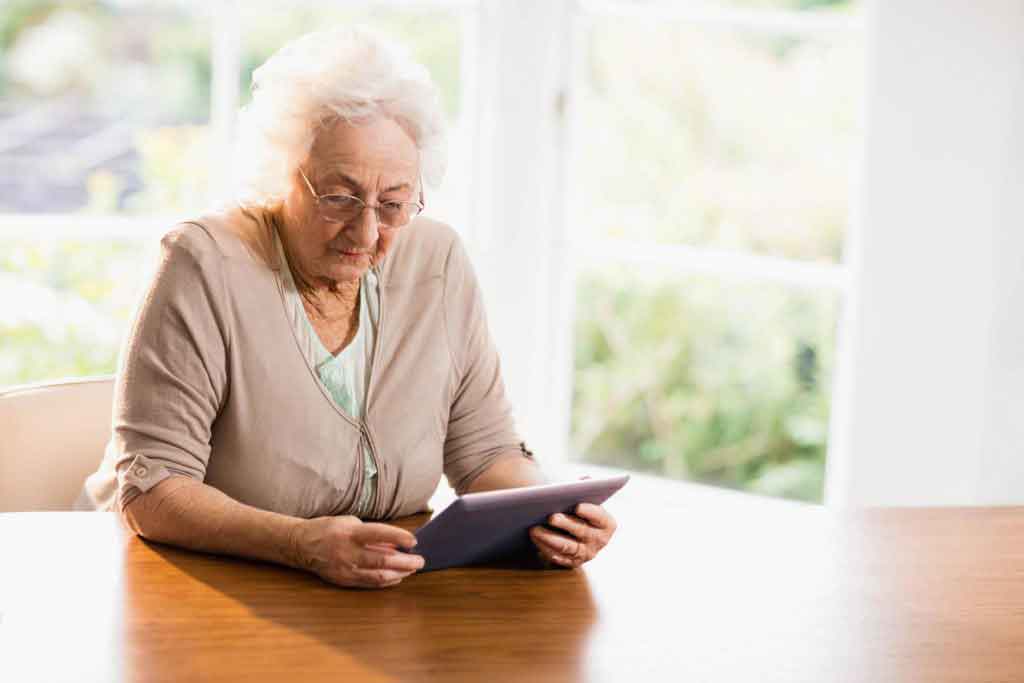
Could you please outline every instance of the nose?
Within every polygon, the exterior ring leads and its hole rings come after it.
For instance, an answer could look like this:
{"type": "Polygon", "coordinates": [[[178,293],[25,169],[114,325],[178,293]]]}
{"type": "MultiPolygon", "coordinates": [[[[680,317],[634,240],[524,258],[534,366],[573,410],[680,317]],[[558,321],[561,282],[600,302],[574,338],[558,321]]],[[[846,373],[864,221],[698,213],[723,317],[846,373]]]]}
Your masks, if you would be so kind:
{"type": "Polygon", "coordinates": [[[379,234],[379,219],[375,209],[365,206],[362,211],[348,224],[348,236],[353,246],[362,249],[370,249],[376,244],[379,234]]]}

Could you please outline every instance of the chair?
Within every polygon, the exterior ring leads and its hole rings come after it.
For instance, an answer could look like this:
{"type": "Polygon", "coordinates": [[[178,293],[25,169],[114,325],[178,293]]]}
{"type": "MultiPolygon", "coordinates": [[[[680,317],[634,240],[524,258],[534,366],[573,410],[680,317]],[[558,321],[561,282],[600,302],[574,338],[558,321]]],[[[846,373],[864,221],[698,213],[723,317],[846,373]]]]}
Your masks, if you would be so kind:
{"type": "Polygon", "coordinates": [[[99,466],[110,435],[114,376],[100,377],[16,387],[0,391],[0,511],[70,510],[81,489],[84,479],[99,466]]]}

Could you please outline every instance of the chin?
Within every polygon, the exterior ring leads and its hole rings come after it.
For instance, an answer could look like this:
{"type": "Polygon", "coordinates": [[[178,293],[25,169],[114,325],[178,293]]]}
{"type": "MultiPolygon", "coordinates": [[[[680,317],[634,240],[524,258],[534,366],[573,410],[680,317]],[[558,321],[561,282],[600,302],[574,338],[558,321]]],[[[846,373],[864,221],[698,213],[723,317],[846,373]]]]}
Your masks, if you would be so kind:
{"type": "Polygon", "coordinates": [[[367,259],[364,263],[358,264],[337,264],[330,268],[328,275],[330,278],[338,282],[351,281],[356,281],[362,278],[371,265],[367,259]]]}

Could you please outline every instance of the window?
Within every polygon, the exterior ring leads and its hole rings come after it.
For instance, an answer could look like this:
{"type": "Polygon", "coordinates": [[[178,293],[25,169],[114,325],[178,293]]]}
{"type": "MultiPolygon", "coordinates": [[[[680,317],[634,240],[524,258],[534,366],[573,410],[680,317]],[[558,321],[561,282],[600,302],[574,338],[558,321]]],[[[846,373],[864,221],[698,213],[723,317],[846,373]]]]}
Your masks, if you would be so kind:
{"type": "Polygon", "coordinates": [[[251,71],[290,38],[320,27],[360,21],[397,38],[430,70],[442,91],[451,129],[448,172],[442,188],[427,196],[427,214],[447,221],[467,236],[524,434],[544,458],[581,460],[806,500],[821,499],[839,318],[847,288],[843,252],[860,128],[864,48],[857,0],[602,1],[446,0],[282,3],[184,0],[40,2],[14,1],[0,12],[0,298],[0,385],[114,372],[120,343],[163,232],[228,190],[236,110],[248,100],[251,71]]]}
{"type": "Polygon", "coordinates": [[[0,37],[4,68],[0,70],[0,333],[0,385],[113,371],[120,341],[152,249],[152,236],[172,222],[158,217],[201,207],[209,189],[211,17],[184,3],[11,2],[0,11],[0,37]]]}
{"type": "Polygon", "coordinates": [[[316,27],[359,21],[399,38],[429,68],[442,90],[451,126],[450,170],[441,190],[426,197],[432,215],[464,226],[465,193],[452,190],[464,187],[471,126],[462,103],[466,66],[461,58],[473,12],[473,3],[312,3],[155,1],[121,2],[11,2],[0,11],[0,45],[4,66],[0,71],[0,381],[0,386],[114,372],[119,346],[156,253],[158,237],[183,217],[193,216],[230,186],[230,151],[237,107],[248,100],[251,71],[287,40],[316,27]]]}
{"type": "Polygon", "coordinates": [[[584,2],[577,20],[581,37],[572,83],[573,96],[570,229],[577,262],[571,451],[577,459],[804,500],[822,500],[837,322],[844,289],[843,246],[850,206],[854,152],[859,142],[863,46],[854,2],[816,3],[783,1],[702,6],[695,3],[584,2]]]}

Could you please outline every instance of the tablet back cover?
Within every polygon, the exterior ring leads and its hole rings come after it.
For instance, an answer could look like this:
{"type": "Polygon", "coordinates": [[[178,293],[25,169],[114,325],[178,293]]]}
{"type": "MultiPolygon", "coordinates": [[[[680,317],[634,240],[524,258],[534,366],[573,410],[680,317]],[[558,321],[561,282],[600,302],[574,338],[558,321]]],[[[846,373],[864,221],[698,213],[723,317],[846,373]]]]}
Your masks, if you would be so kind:
{"type": "Polygon", "coordinates": [[[572,513],[579,502],[601,504],[628,482],[629,474],[615,477],[466,494],[456,500],[416,532],[417,543],[412,552],[424,556],[425,565],[421,572],[481,563],[525,552],[531,552],[534,545],[528,534],[529,527],[545,524],[554,512],[572,513]]]}

